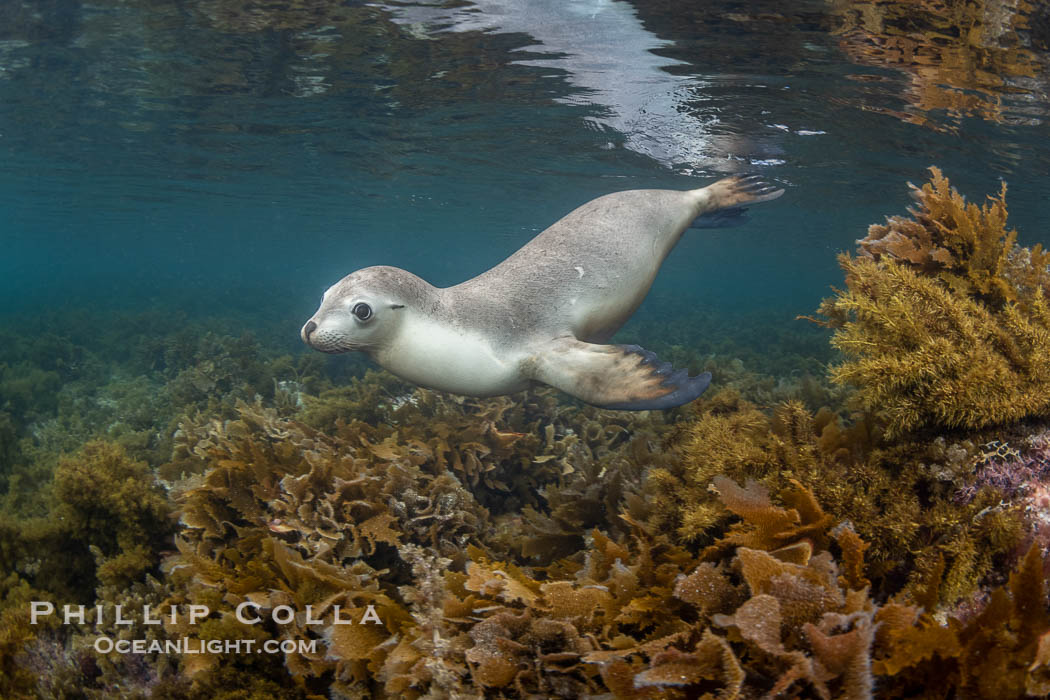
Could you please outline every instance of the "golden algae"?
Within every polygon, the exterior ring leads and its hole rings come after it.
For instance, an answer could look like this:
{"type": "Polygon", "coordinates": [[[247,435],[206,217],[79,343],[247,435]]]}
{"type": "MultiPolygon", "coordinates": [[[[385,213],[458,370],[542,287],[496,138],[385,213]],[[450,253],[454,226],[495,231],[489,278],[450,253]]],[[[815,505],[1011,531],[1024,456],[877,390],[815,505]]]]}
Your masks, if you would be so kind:
{"type": "Polygon", "coordinates": [[[161,549],[169,543],[173,528],[170,503],[145,463],[130,459],[122,447],[100,440],[87,443],[80,451],[60,458],[42,500],[47,514],[34,517],[15,511],[0,512],[0,570],[6,572],[0,586],[0,695],[25,698],[36,692],[51,694],[51,690],[78,687],[88,675],[101,671],[89,652],[66,646],[72,629],[59,625],[56,617],[47,616],[33,625],[30,613],[32,603],[92,607],[92,600],[101,602],[158,569],[161,549]],[[40,685],[39,678],[55,685],[40,685]]]}
{"type": "MultiPolygon", "coordinates": [[[[102,694],[122,680],[152,697],[421,697],[425,696],[568,697],[607,693],[620,698],[751,697],[780,692],[813,697],[872,697],[872,689],[908,689],[916,676],[938,677],[948,689],[971,682],[961,655],[949,671],[940,666],[952,649],[992,649],[1018,684],[1036,689],[1044,681],[1040,603],[1031,556],[1003,595],[1032,621],[1019,645],[1010,619],[984,615],[976,628],[944,604],[955,600],[951,580],[958,558],[946,554],[943,567],[923,567],[921,554],[888,567],[887,554],[930,543],[920,537],[884,544],[866,522],[867,511],[850,521],[850,476],[887,472],[890,462],[919,448],[879,448],[879,432],[864,422],[845,429],[827,410],[814,415],[797,403],[783,404],[769,417],[728,390],[668,433],[639,416],[609,436],[590,409],[571,409],[552,419],[541,395],[512,406],[499,399],[465,406],[424,392],[390,404],[388,424],[368,425],[346,414],[322,432],[257,405],[239,404],[236,420],[183,419],[175,453],[189,477],[172,485],[180,510],[179,552],[168,559],[163,580],[147,577],[129,585],[117,575],[97,591],[101,600],[177,610],[179,618],[163,625],[163,635],[201,640],[317,640],[315,652],[284,652],[276,665],[263,655],[234,652],[139,659],[140,667],[108,654],[97,659],[93,678],[77,676],[77,656],[53,667],[102,694]],[[582,467],[542,486],[553,504],[488,513],[462,484],[468,474],[449,450],[472,450],[480,463],[520,462],[520,446],[582,467]],[[714,523],[693,538],[665,525],[677,516],[651,503],[659,472],[678,483],[679,506],[704,503],[714,523]],[[930,635],[948,616],[986,642],[937,638],[919,649],[908,635],[930,635]],[[538,543],[558,532],[567,554],[552,556],[511,548],[509,532],[538,543]],[[530,442],[518,434],[527,415],[552,420],[554,437],[530,442]],[[371,605],[382,625],[335,625],[335,607],[341,616],[363,617],[371,605]],[[190,625],[184,615],[191,604],[209,607],[206,619],[190,625]],[[264,619],[247,626],[233,612],[241,604],[264,619]],[[295,618],[278,624],[270,615],[282,605],[296,611],[295,618]],[[673,439],[673,449],[653,450],[654,430],[673,439]],[[711,476],[687,475],[702,453],[711,476]],[[448,435],[449,428],[476,437],[463,445],[448,435]],[[896,636],[881,635],[883,619],[892,619],[896,636]],[[573,435],[586,449],[556,447],[573,435]],[[888,604],[881,601],[904,586],[906,591],[888,604]],[[911,570],[926,572],[910,583],[911,570]]],[[[953,473],[950,445],[924,452],[927,466],[904,490],[937,491],[936,473],[953,473]]],[[[945,533],[992,497],[978,490],[957,521],[927,521],[923,533],[945,533]]],[[[31,642],[22,663],[58,654],[54,645],[31,642]]],[[[141,624],[123,631],[104,623],[94,633],[148,635],[141,624]]],[[[976,552],[985,546],[978,530],[962,529],[976,552]]],[[[496,488],[478,477],[476,489],[496,488]]],[[[951,551],[951,536],[936,542],[951,551]]]]}
{"type": "Polygon", "coordinates": [[[1050,255],[1037,246],[1030,249],[1016,245],[1016,232],[1006,229],[1005,189],[982,206],[964,202],[938,170],[934,169],[932,182],[913,190],[919,206],[908,218],[896,217],[872,227],[857,256],[842,255],[839,262],[846,274],[846,288],[822,302],[819,311],[836,331],[831,343],[847,358],[830,370],[833,382],[853,386],[853,406],[880,416],[892,436],[923,428],[976,429],[1050,414],[1050,309],[1046,297],[1050,286],[1050,255]]]}

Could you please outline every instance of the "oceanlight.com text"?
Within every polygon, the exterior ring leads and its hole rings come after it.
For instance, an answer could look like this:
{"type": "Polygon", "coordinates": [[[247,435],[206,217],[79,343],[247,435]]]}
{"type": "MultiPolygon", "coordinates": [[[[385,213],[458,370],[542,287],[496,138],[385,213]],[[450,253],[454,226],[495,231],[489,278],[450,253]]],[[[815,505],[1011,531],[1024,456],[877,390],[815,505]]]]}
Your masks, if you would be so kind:
{"type": "Polygon", "coordinates": [[[94,651],[100,654],[108,654],[114,652],[121,654],[151,654],[158,653],[190,655],[195,654],[287,653],[308,654],[316,654],[317,640],[293,639],[260,641],[253,639],[227,640],[213,639],[204,640],[186,637],[176,639],[158,640],[136,639],[113,639],[107,636],[99,636],[93,644],[94,651]]]}

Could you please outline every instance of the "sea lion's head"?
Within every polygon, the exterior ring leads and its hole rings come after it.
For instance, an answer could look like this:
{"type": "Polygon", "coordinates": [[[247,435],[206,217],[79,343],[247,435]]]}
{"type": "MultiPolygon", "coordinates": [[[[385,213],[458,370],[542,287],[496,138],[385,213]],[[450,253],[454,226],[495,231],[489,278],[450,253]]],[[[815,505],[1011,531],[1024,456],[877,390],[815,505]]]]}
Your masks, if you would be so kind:
{"type": "Polygon", "coordinates": [[[301,337],[306,344],[319,351],[335,354],[358,350],[369,352],[377,349],[395,334],[401,323],[402,312],[411,298],[415,298],[420,283],[427,284],[407,271],[391,267],[377,266],[362,269],[350,274],[324,292],[319,308],[301,329],[301,337]]]}

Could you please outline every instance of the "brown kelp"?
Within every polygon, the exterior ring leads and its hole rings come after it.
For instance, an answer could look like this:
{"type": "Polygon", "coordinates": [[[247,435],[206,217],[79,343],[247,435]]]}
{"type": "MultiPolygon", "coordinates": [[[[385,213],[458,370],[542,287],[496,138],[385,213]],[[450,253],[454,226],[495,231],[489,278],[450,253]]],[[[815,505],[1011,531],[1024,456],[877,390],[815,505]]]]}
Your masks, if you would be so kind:
{"type": "Polygon", "coordinates": [[[866,571],[879,594],[886,595],[919,585],[920,574],[940,561],[946,578],[941,593],[946,603],[971,593],[989,573],[1001,567],[1015,551],[1022,536],[1019,500],[992,486],[972,489],[972,500],[962,502],[956,494],[961,484],[969,483],[982,451],[968,440],[886,441],[877,425],[864,418],[844,427],[836,415],[826,410],[812,414],[796,401],[782,404],[769,416],[728,389],[713,396],[698,412],[696,421],[682,428],[677,457],[650,471],[644,489],[653,507],[649,522],[656,531],[673,532],[680,543],[706,544],[726,526],[727,514],[708,487],[721,474],[740,480],[753,479],[783,494],[801,512],[811,512],[813,507],[797,500],[795,481],[805,484],[837,520],[847,522],[864,540],[872,543],[867,555],[866,571]]]}
{"type": "MultiPolygon", "coordinates": [[[[531,515],[525,540],[494,524],[476,496],[501,496],[502,509],[533,503],[544,483],[579,472],[595,481],[616,451],[650,422],[629,413],[614,420],[595,421],[598,410],[559,407],[551,391],[542,391],[516,402],[501,398],[468,404],[418,389],[408,396],[389,395],[383,422],[371,424],[350,417],[358,403],[351,401],[346,412],[334,410],[332,397],[305,414],[312,418],[338,416],[325,434],[302,423],[282,419],[272,410],[241,403],[239,420],[185,419],[176,438],[175,462],[191,477],[175,487],[180,493],[182,531],[177,542],[180,555],[168,563],[172,579],[190,602],[219,610],[248,602],[267,610],[285,604],[302,611],[309,605],[323,622],[317,624],[300,619],[269,631],[282,640],[322,640],[326,650],[311,656],[288,654],[288,669],[307,684],[325,683],[351,694],[367,691],[389,655],[401,665],[411,653],[395,641],[416,638],[411,602],[421,594],[398,584],[425,570],[425,563],[441,557],[463,571],[467,545],[499,552],[560,538],[574,552],[583,539],[575,524],[594,522],[605,503],[618,497],[615,481],[570,500],[571,480],[564,485],[550,516],[531,515]],[[335,624],[335,610],[354,620],[370,609],[383,626],[335,624]]],[[[235,639],[242,627],[228,612],[198,628],[179,629],[190,637],[204,631],[235,639]]],[[[221,659],[193,659],[192,673],[216,670],[221,659]]],[[[362,384],[374,387],[379,378],[372,374],[362,384]]]]}
{"type": "Polygon", "coordinates": [[[881,605],[871,598],[864,572],[866,543],[845,524],[835,526],[806,489],[796,484],[786,496],[792,507],[777,506],[766,489],[755,482],[742,486],[722,476],[712,482],[726,508],[739,519],[724,537],[697,556],[636,524],[633,534],[621,545],[594,531],[582,559],[561,560],[541,575],[471,549],[466,571],[445,573],[440,618],[432,605],[429,626],[445,643],[435,664],[444,673],[425,676],[413,684],[401,676],[389,676],[384,692],[452,694],[473,687],[496,697],[573,697],[604,692],[618,698],[726,697],[793,696],[871,698],[877,684],[883,698],[916,694],[916,679],[932,680],[938,689],[968,690],[973,697],[1020,697],[1043,686],[1047,609],[1042,556],[1032,548],[1008,585],[993,592],[990,607],[971,619],[939,622],[920,606],[932,601],[905,599],[881,605]],[[988,681],[991,672],[1009,674],[1002,686],[988,681]],[[976,666],[967,662],[978,655],[987,660],[976,666]]]}
{"type": "MultiPolygon", "coordinates": [[[[952,479],[976,463],[966,446],[934,445],[924,456],[940,457],[891,492],[888,466],[917,445],[875,451],[870,426],[845,430],[826,413],[814,418],[798,404],[785,405],[771,419],[729,394],[712,400],[714,414],[676,430],[678,449],[640,485],[630,471],[617,501],[621,529],[579,531],[580,521],[568,516],[558,521],[564,536],[575,530],[580,546],[564,557],[538,565],[501,545],[501,521],[518,522],[513,511],[493,518],[443,465],[439,474],[427,422],[392,427],[343,422],[327,435],[258,407],[242,405],[238,421],[184,421],[179,450],[210,465],[183,490],[180,554],[169,562],[173,605],[206,604],[214,613],[203,625],[172,628],[178,634],[228,640],[252,634],[323,642],[322,652],[284,654],[289,680],[308,693],[329,688],[349,696],[404,697],[484,692],[499,697],[570,697],[610,691],[616,697],[688,697],[703,687],[733,698],[780,692],[810,693],[818,697],[870,697],[875,683],[909,689],[917,675],[937,674],[948,687],[968,688],[976,682],[965,657],[976,650],[1002,647],[1003,668],[1025,684],[1040,684],[1037,623],[1022,640],[1014,632],[1020,611],[1046,604],[1029,582],[996,593],[996,613],[950,622],[945,632],[928,632],[934,611],[974,590],[982,577],[1019,542],[1004,514],[977,515],[997,495],[984,491],[963,509],[950,500],[956,491],[936,479],[952,479]],[[695,491],[681,475],[677,489],[683,502],[703,501],[710,522],[697,532],[671,528],[634,490],[664,488],[673,462],[763,477],[772,489],[754,481],[742,485],[720,474],[698,475],[695,491]],[[266,612],[282,605],[314,614],[246,630],[230,612],[246,600],[266,612]],[[909,527],[907,518],[922,517],[922,492],[939,488],[950,507],[934,508],[925,525],[909,527]],[[345,615],[361,617],[371,605],[382,625],[335,626],[332,618],[337,604],[345,615]],[[935,634],[938,649],[909,655],[905,639],[935,634]],[[803,484],[825,483],[831,509],[803,484]],[[897,626],[889,637],[875,633],[884,617],[897,626]],[[847,495],[882,470],[869,491],[847,495]],[[923,551],[923,539],[935,531],[941,539],[923,551]],[[712,446],[702,460],[699,445],[712,446]]],[[[208,684],[224,669],[250,669],[259,660],[243,654],[184,659],[182,671],[208,684]]],[[[539,511],[519,530],[526,537],[544,537],[539,511]]],[[[1041,558],[1033,547],[1017,575],[1028,579],[1041,558]]],[[[646,459],[646,452],[626,452],[625,459],[646,459]]]]}

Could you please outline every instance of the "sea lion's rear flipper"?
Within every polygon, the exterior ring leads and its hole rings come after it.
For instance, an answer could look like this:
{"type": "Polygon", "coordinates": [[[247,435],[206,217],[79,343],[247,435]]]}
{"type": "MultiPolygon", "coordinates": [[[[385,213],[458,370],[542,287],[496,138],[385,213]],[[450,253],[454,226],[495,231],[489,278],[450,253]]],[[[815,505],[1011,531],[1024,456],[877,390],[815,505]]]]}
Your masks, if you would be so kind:
{"type": "Polygon", "coordinates": [[[527,361],[523,369],[530,378],[553,386],[588,403],[602,408],[622,410],[646,410],[671,408],[693,401],[707,388],[711,379],[709,371],[692,378],[685,369],[674,370],[669,363],[659,361],[653,353],[635,345],[600,345],[584,343],[571,337],[560,337],[547,344],[527,361]]]}
{"type": "Polygon", "coordinates": [[[744,175],[725,178],[706,187],[693,191],[702,201],[699,220],[701,221],[716,211],[743,207],[776,199],[784,194],[784,190],[766,181],[760,175],[744,175]]]}

